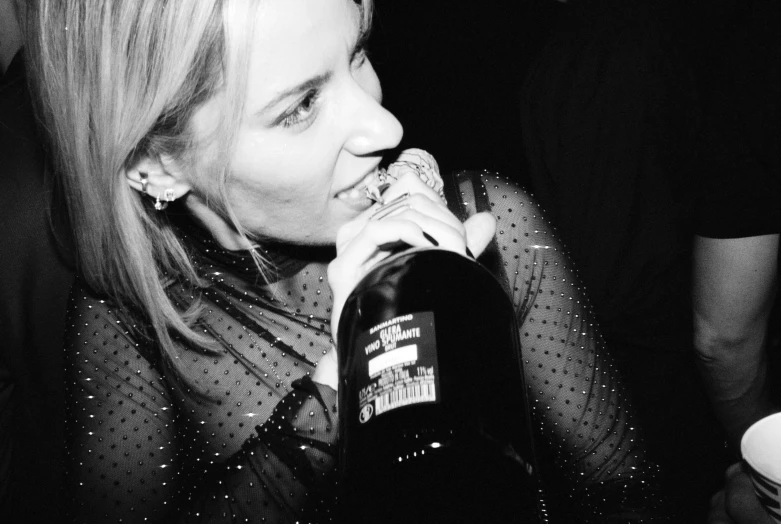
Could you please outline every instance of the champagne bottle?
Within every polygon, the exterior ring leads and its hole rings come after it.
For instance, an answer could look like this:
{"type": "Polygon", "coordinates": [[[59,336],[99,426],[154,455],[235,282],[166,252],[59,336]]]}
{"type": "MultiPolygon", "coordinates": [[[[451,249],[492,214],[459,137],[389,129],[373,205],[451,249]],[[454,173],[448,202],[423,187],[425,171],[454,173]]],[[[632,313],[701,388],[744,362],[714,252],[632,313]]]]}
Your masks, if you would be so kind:
{"type": "Polygon", "coordinates": [[[376,266],[358,285],[347,299],[339,324],[339,388],[341,488],[339,498],[343,522],[466,523],[539,523],[538,484],[522,365],[517,320],[509,296],[494,276],[477,262],[446,250],[417,248],[395,254],[376,266]]]}

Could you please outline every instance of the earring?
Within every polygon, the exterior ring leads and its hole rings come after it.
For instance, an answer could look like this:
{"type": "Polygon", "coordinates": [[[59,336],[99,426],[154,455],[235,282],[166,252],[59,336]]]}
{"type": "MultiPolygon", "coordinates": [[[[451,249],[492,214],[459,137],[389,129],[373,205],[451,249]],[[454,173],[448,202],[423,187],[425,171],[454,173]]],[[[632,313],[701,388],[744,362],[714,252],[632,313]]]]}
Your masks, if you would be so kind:
{"type": "Polygon", "coordinates": [[[158,194],[154,205],[155,210],[160,211],[162,211],[166,209],[168,205],[168,201],[161,201],[159,192],[158,194]]]}
{"type": "Polygon", "coordinates": [[[163,200],[161,200],[159,192],[155,202],[154,207],[157,211],[161,211],[167,208],[169,203],[175,201],[175,194],[173,188],[167,188],[163,194],[163,200]]]}
{"type": "Polygon", "coordinates": [[[149,181],[148,178],[148,174],[144,172],[139,172],[139,174],[141,181],[141,190],[142,194],[146,194],[149,181]]]}

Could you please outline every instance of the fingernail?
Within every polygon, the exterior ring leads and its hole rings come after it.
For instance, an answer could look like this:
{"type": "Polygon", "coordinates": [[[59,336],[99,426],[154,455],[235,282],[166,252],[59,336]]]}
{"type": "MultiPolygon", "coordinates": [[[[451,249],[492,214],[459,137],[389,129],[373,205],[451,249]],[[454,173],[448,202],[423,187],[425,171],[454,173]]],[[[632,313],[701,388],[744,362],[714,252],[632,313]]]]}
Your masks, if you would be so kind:
{"type": "Polygon", "coordinates": [[[370,185],[365,187],[365,193],[368,198],[373,201],[381,205],[385,204],[382,194],[390,187],[390,183],[384,183],[376,186],[370,185]]]}
{"type": "Polygon", "coordinates": [[[370,185],[365,188],[365,193],[366,197],[373,201],[383,206],[384,202],[378,187],[376,186],[370,185]]]}

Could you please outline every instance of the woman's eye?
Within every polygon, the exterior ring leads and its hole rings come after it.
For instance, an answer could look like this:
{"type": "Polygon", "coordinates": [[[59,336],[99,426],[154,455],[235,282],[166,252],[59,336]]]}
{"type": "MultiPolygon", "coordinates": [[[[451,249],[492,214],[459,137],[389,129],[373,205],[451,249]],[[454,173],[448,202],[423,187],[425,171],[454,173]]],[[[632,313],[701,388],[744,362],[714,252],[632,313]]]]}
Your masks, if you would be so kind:
{"type": "Polygon", "coordinates": [[[305,96],[292,110],[281,118],[280,122],[283,127],[287,128],[299,125],[307,122],[313,118],[316,112],[316,108],[319,94],[316,90],[310,90],[305,96]]]}

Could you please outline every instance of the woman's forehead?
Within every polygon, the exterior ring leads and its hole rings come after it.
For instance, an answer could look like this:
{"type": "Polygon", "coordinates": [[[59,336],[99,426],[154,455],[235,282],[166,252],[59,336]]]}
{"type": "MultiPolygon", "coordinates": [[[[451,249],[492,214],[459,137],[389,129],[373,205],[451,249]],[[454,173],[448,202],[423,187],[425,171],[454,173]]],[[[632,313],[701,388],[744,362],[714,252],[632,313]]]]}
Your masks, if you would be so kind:
{"type": "MultiPolygon", "coordinates": [[[[349,54],[364,29],[362,9],[354,0],[258,0],[256,9],[237,9],[229,13],[226,19],[226,32],[233,56],[248,53],[236,66],[243,68],[233,78],[239,78],[238,93],[229,88],[201,107],[190,122],[197,136],[209,136],[230,106],[230,100],[241,100],[243,117],[260,118],[267,116],[269,121],[295,100],[293,95],[283,96],[288,92],[296,93],[295,89],[318,77],[327,76],[349,54]],[[241,77],[246,72],[245,84],[241,77]]],[[[228,78],[226,84],[233,84],[228,78]]]]}
{"type": "Polygon", "coordinates": [[[264,0],[258,10],[254,34],[251,44],[251,61],[250,80],[261,80],[266,92],[281,92],[316,75],[326,73],[325,69],[332,67],[350,51],[362,29],[360,7],[352,0],[264,0]]]}

